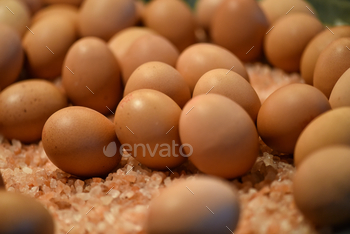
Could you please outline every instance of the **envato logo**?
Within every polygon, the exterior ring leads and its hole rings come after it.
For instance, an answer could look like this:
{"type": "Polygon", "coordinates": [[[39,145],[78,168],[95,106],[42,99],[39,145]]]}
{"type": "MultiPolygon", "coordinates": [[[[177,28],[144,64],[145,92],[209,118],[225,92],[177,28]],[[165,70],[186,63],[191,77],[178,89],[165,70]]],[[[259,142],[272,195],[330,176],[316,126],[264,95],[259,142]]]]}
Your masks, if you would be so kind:
{"type": "MultiPolygon", "coordinates": [[[[130,144],[122,144],[119,150],[120,155],[124,155],[123,149],[130,155],[127,156],[131,155],[136,158],[140,153],[142,157],[146,157],[146,155],[153,157],[157,154],[161,157],[177,157],[181,155],[183,157],[190,157],[193,153],[193,147],[189,144],[181,144],[183,145],[176,144],[174,139],[171,144],[156,144],[152,149],[150,145],[141,143],[132,145],[130,144]],[[187,154],[184,152],[186,147],[189,149],[187,154]],[[147,153],[146,152],[147,149],[147,153]]],[[[115,156],[118,150],[117,145],[114,141],[108,144],[108,145],[103,147],[103,152],[106,157],[111,157],[115,156]]]]}

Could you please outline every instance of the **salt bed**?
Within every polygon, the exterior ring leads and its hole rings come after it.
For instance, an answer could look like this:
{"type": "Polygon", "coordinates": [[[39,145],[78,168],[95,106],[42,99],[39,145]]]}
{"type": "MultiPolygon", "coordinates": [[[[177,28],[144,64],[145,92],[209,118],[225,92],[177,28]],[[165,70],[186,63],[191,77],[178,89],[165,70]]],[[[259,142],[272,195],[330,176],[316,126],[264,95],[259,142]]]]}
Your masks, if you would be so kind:
{"type": "MultiPolygon", "coordinates": [[[[169,186],[173,180],[194,176],[200,172],[189,162],[171,171],[153,171],[141,165],[133,157],[123,157],[118,169],[103,179],[99,178],[94,178],[83,180],[76,178],[60,170],[49,161],[43,149],[41,141],[37,144],[25,145],[15,139],[9,142],[1,136],[0,141],[0,169],[6,184],[6,189],[11,192],[17,192],[34,197],[48,209],[54,218],[56,225],[56,234],[85,234],[89,233],[118,234],[143,234],[148,206],[151,199],[159,194],[160,189],[169,186]]],[[[307,233],[317,233],[316,229],[306,220],[296,208],[292,194],[292,179],[295,169],[290,156],[278,155],[261,142],[259,157],[250,172],[242,177],[231,181],[239,190],[242,212],[238,226],[234,233],[241,234],[267,233],[271,234],[294,233],[300,234],[307,233]]],[[[271,69],[266,65],[256,64],[246,66],[251,79],[251,83],[262,101],[277,88],[290,83],[303,82],[298,74],[285,74],[281,70],[271,69]]]]}

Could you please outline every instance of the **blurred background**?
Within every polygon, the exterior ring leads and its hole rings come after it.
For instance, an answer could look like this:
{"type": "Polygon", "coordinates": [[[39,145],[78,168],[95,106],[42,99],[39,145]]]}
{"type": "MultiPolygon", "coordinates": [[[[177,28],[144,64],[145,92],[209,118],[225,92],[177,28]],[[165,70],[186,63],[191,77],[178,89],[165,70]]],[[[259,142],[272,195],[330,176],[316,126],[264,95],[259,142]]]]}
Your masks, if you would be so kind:
{"type": "MultiPolygon", "coordinates": [[[[307,0],[317,11],[320,19],[323,23],[329,25],[333,25],[350,24],[350,0],[307,0]]],[[[193,8],[194,7],[197,0],[183,0],[186,2],[193,8]]],[[[151,0],[143,0],[147,2],[151,0]]]]}

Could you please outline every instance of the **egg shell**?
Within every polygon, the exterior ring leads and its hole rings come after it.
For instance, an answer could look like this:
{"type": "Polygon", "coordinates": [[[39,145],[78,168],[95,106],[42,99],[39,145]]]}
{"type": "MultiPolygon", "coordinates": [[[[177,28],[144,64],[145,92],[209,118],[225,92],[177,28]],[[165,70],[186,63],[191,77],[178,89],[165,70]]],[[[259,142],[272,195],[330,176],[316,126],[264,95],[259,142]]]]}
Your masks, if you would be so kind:
{"type": "Polygon", "coordinates": [[[270,95],[261,106],[258,116],[257,123],[258,132],[263,141],[271,148],[282,153],[292,154],[299,136],[305,127],[315,118],[321,114],[331,109],[331,107],[325,95],[317,89],[312,86],[304,84],[290,84],[279,89],[270,95]]]}
{"type": "Polygon", "coordinates": [[[315,36],[308,44],[303,53],[301,58],[300,67],[301,76],[302,76],[306,83],[312,85],[313,83],[313,78],[315,66],[318,58],[321,52],[333,41],[339,38],[344,37],[350,37],[350,26],[337,26],[335,27],[330,27],[330,30],[326,28],[315,36]]]}
{"type": "Polygon", "coordinates": [[[318,58],[315,66],[313,82],[315,87],[322,91],[326,95],[328,99],[334,86],[338,80],[347,69],[350,68],[350,55],[348,47],[350,48],[350,37],[348,38],[341,38],[337,39],[328,45],[321,53],[318,58]]]}
{"type": "Polygon", "coordinates": [[[23,47],[27,57],[27,65],[33,77],[49,79],[55,78],[61,74],[64,59],[67,52],[76,39],[77,35],[74,24],[67,18],[56,16],[50,16],[38,22],[31,27],[32,32],[28,31],[23,38],[23,47]]]}
{"type": "Polygon", "coordinates": [[[143,64],[136,69],[132,74],[129,79],[125,87],[124,92],[124,96],[125,96],[134,91],[140,89],[153,89],[161,92],[165,94],[174,100],[181,108],[185,105],[187,101],[191,99],[191,95],[190,90],[186,82],[179,72],[174,68],[166,63],[158,62],[149,62],[143,64]]]}
{"type": "Polygon", "coordinates": [[[56,111],[67,106],[67,102],[66,98],[58,89],[55,85],[48,81],[36,79],[32,79],[30,80],[20,81],[9,86],[0,93],[0,133],[8,139],[16,139],[27,143],[36,141],[40,139],[42,130],[46,120],[56,111]]]}
{"type": "Polygon", "coordinates": [[[196,96],[186,104],[181,114],[179,127],[181,142],[191,146],[192,150],[188,147],[184,148],[185,152],[189,154],[189,160],[200,170],[204,173],[230,179],[240,176],[248,172],[254,164],[258,155],[258,134],[252,119],[244,109],[232,100],[222,95],[208,93],[210,94],[196,96]]]}
{"type": "Polygon", "coordinates": [[[349,196],[350,192],[350,186],[348,178],[350,178],[350,172],[349,168],[350,162],[350,146],[336,146],[336,145],[319,149],[308,156],[298,168],[294,176],[293,183],[294,198],[297,206],[305,216],[316,224],[322,226],[349,224],[350,216],[350,200],[349,196]]]}
{"type": "Polygon", "coordinates": [[[129,48],[125,54],[124,58],[121,61],[121,65],[123,77],[123,81],[124,85],[126,84],[128,79],[135,69],[146,62],[157,61],[166,63],[174,67],[179,56],[179,52],[175,46],[167,39],[159,35],[151,34],[147,34],[138,38],[129,48]]]}
{"type": "Polygon", "coordinates": [[[43,4],[42,5],[42,0],[20,0],[25,3],[29,9],[31,13],[31,15],[32,15],[41,9],[41,8],[43,4]]]}
{"type": "Polygon", "coordinates": [[[170,1],[166,0],[153,0],[146,6],[143,19],[145,26],[154,30],[169,40],[181,51],[182,51],[190,45],[196,42],[195,33],[195,19],[193,15],[189,6],[184,1],[180,0],[174,0],[170,1]]]}
{"type": "Polygon", "coordinates": [[[316,11],[308,2],[301,0],[282,0],[284,1],[278,0],[263,0],[259,2],[259,4],[265,15],[271,25],[272,26],[279,18],[285,16],[288,12],[288,14],[301,13],[305,13],[310,15],[314,15],[318,13],[316,11]]]}
{"type": "Polygon", "coordinates": [[[5,184],[3,178],[2,179],[2,175],[0,172],[0,189],[4,189],[5,188],[5,184]]]}
{"type": "Polygon", "coordinates": [[[117,62],[113,54],[104,41],[98,38],[92,37],[87,37],[81,39],[74,43],[67,53],[62,70],[62,84],[67,94],[67,95],[74,105],[86,106],[104,114],[111,113],[109,109],[114,110],[122,96],[120,72],[117,62]]]}
{"type": "Polygon", "coordinates": [[[176,64],[176,68],[184,78],[190,88],[191,92],[193,92],[195,86],[198,81],[202,75],[209,71],[217,68],[230,69],[232,68],[232,71],[236,72],[243,77],[249,82],[249,77],[247,72],[243,64],[236,56],[226,49],[220,46],[212,44],[206,43],[199,43],[189,47],[181,53],[176,64]]]}
{"type": "Polygon", "coordinates": [[[9,26],[16,30],[17,33],[22,37],[27,30],[26,26],[30,24],[30,12],[26,4],[20,1],[8,0],[0,0],[0,22],[9,26]]]}
{"type": "Polygon", "coordinates": [[[42,132],[42,139],[43,147],[48,157],[57,167],[66,172],[79,177],[104,177],[114,170],[117,166],[121,159],[121,155],[119,149],[120,144],[114,132],[114,124],[109,119],[98,112],[86,107],[75,106],[71,106],[55,112],[46,122],[42,132]],[[110,155],[107,151],[111,143],[115,145],[116,149],[115,153],[110,155]]]}
{"type": "Polygon", "coordinates": [[[349,91],[350,83],[350,67],[339,79],[335,85],[332,91],[330,96],[329,101],[333,109],[340,107],[349,106],[350,108],[350,95],[349,91]]]}
{"type": "Polygon", "coordinates": [[[34,24],[39,21],[49,16],[55,15],[59,15],[70,19],[76,26],[77,28],[78,12],[78,8],[73,5],[69,4],[54,4],[46,7],[37,12],[32,18],[31,20],[32,24],[34,24]]]}
{"type": "Polygon", "coordinates": [[[295,72],[299,71],[301,57],[304,50],[311,39],[321,31],[322,31],[323,27],[322,23],[315,17],[304,13],[296,13],[286,15],[277,20],[272,30],[265,36],[264,49],[266,56],[269,62],[276,67],[280,68],[287,72],[295,72]]]}
{"type": "Polygon", "coordinates": [[[255,123],[261,104],[260,100],[257,94],[251,85],[242,76],[235,72],[225,69],[214,69],[204,74],[198,81],[194,89],[193,93],[193,97],[203,94],[212,93],[219,94],[227,97],[234,101],[238,104],[245,109],[255,123]]]}
{"type": "Polygon", "coordinates": [[[4,24],[0,24],[0,72],[1,76],[0,83],[0,89],[3,89],[15,81],[18,77],[22,69],[24,58],[24,54],[21,43],[21,39],[16,31],[10,27],[4,24]]]}
{"type": "Polygon", "coordinates": [[[214,14],[219,5],[224,1],[222,0],[197,0],[195,6],[195,16],[197,24],[197,25],[206,30],[209,30],[210,24],[214,14]]]}
{"type": "Polygon", "coordinates": [[[263,39],[268,28],[268,22],[263,12],[255,0],[224,0],[215,11],[211,21],[210,34],[214,43],[226,48],[232,52],[243,61],[246,62],[252,61],[257,59],[262,55],[263,39]]]}
{"type": "Polygon", "coordinates": [[[130,149],[129,153],[141,163],[150,168],[157,170],[166,170],[169,168],[173,168],[183,163],[187,158],[185,154],[179,154],[179,145],[181,145],[178,129],[178,123],[181,112],[181,108],[168,96],[158,91],[149,89],[141,89],[130,93],[122,99],[115,112],[115,131],[119,139],[122,144],[130,144],[124,149],[130,149]]]}
{"type": "Polygon", "coordinates": [[[109,40],[108,45],[111,50],[115,56],[119,64],[120,64],[131,45],[140,37],[144,35],[151,34],[155,34],[157,33],[152,30],[144,27],[131,27],[124,29],[119,32],[116,34],[109,40]]]}
{"type": "Polygon", "coordinates": [[[199,233],[204,234],[226,234],[230,228],[233,232],[237,225],[240,213],[240,208],[237,190],[229,183],[218,178],[205,176],[201,175],[187,180],[183,179],[174,181],[170,186],[161,190],[160,194],[151,201],[148,214],[146,228],[148,234],[195,234],[199,233]]]}
{"type": "Polygon", "coordinates": [[[134,0],[113,0],[103,1],[89,0],[85,0],[81,6],[79,15],[78,19],[80,35],[83,37],[92,36],[98,37],[102,39],[107,41],[115,34],[125,28],[132,26],[136,23],[137,17],[136,6],[134,0]]]}
{"type": "Polygon", "coordinates": [[[70,4],[78,7],[85,1],[83,0],[40,0],[45,4],[70,4]]]}
{"type": "Polygon", "coordinates": [[[321,148],[322,147],[334,145],[345,145],[350,146],[350,107],[341,107],[327,112],[319,116],[312,121],[303,131],[299,137],[295,148],[294,157],[294,162],[297,167],[301,164],[303,160],[308,157],[311,153],[321,148]]]}
{"type": "Polygon", "coordinates": [[[0,233],[13,234],[13,233],[20,234],[18,233],[35,234],[55,234],[55,227],[53,219],[48,211],[44,207],[44,206],[33,198],[22,195],[17,193],[11,192],[7,192],[4,190],[0,190],[0,213],[3,214],[0,220],[0,233]]]}

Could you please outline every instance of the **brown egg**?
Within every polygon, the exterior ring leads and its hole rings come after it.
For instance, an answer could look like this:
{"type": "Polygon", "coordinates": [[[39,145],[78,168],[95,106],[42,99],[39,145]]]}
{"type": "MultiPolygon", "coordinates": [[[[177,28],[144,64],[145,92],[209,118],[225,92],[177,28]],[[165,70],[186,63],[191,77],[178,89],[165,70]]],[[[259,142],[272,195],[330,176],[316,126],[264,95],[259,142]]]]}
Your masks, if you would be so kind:
{"type": "Polygon", "coordinates": [[[197,23],[199,26],[206,30],[208,30],[210,26],[211,21],[216,10],[223,1],[224,0],[198,0],[196,1],[195,10],[195,15],[197,23]]]}
{"type": "Polygon", "coordinates": [[[140,37],[144,35],[152,34],[156,34],[153,30],[143,27],[130,27],[125,29],[124,29],[119,32],[116,34],[109,40],[108,45],[111,50],[115,56],[119,64],[120,64],[131,45],[140,37]]]}
{"type": "Polygon", "coordinates": [[[39,21],[49,16],[56,15],[62,16],[70,19],[76,26],[77,28],[78,12],[78,8],[70,4],[54,4],[46,7],[37,12],[32,18],[31,22],[34,24],[39,21]]]}
{"type": "Polygon", "coordinates": [[[55,78],[61,74],[64,59],[67,52],[76,39],[77,35],[74,24],[67,18],[55,15],[57,16],[51,16],[44,19],[31,26],[31,30],[26,33],[23,40],[23,47],[27,56],[29,70],[34,78],[35,77],[49,79],[55,78]]]}
{"type": "Polygon", "coordinates": [[[302,55],[300,65],[300,71],[302,76],[306,83],[312,85],[313,83],[313,78],[315,66],[318,58],[321,52],[333,41],[339,38],[344,37],[350,37],[350,26],[339,26],[335,27],[331,27],[330,29],[325,29],[319,33],[309,42],[302,55]]]}
{"type": "Polygon", "coordinates": [[[0,174],[0,189],[5,189],[5,184],[3,179],[2,176],[1,171],[0,174]]]}
{"type": "Polygon", "coordinates": [[[333,109],[336,108],[340,107],[349,106],[350,108],[350,94],[349,90],[350,84],[350,67],[339,79],[335,85],[332,91],[330,96],[329,101],[333,109]]]}
{"type": "Polygon", "coordinates": [[[181,108],[185,105],[187,101],[191,99],[191,95],[190,90],[186,82],[179,72],[174,68],[166,63],[158,62],[148,62],[140,66],[133,72],[128,81],[125,87],[124,92],[124,96],[125,96],[134,91],[140,89],[153,89],[161,92],[167,95],[175,101],[181,108]]]}
{"type": "Polygon", "coordinates": [[[118,152],[119,142],[114,131],[114,125],[109,119],[98,112],[85,107],[71,106],[55,112],[46,122],[42,132],[42,141],[44,149],[48,157],[57,167],[66,172],[81,177],[95,177],[99,176],[104,177],[114,170],[117,166],[121,159],[120,149],[118,152]]]}
{"type": "Polygon", "coordinates": [[[350,107],[342,107],[327,112],[314,119],[304,130],[299,137],[295,148],[294,157],[294,162],[296,166],[299,166],[301,162],[313,152],[321,148],[322,147],[341,144],[350,146],[350,107]]]}
{"type": "Polygon", "coordinates": [[[219,46],[213,44],[203,43],[199,43],[189,47],[184,51],[180,55],[176,64],[176,68],[185,79],[190,88],[191,92],[193,92],[195,85],[202,75],[211,70],[218,68],[228,69],[232,68],[232,71],[236,72],[247,80],[249,81],[248,74],[242,62],[233,54],[229,51],[219,46]]]}
{"type": "Polygon", "coordinates": [[[16,139],[25,142],[33,142],[40,139],[42,130],[46,120],[56,111],[67,106],[67,102],[66,98],[58,89],[55,85],[48,81],[35,79],[18,82],[9,86],[0,93],[0,133],[8,139],[16,139]]]}
{"type": "Polygon", "coordinates": [[[322,92],[312,86],[304,84],[290,84],[279,89],[270,95],[261,106],[258,116],[257,123],[258,132],[263,141],[271,148],[282,153],[287,153],[292,154],[299,136],[305,128],[314,118],[331,109],[328,100],[322,92]]]}
{"type": "Polygon", "coordinates": [[[301,0],[282,0],[284,1],[278,0],[263,0],[258,3],[259,4],[264,13],[271,25],[272,26],[276,21],[278,19],[283,16],[285,16],[288,12],[288,14],[299,13],[305,13],[310,15],[314,15],[318,12],[312,7],[312,5],[305,1],[301,0]]]}
{"type": "Polygon", "coordinates": [[[350,67],[349,59],[350,59],[350,42],[350,37],[348,38],[340,38],[334,41],[327,46],[321,53],[318,58],[315,66],[313,82],[315,87],[322,91],[326,95],[328,99],[334,86],[343,73],[350,67]]]}
{"type": "Polygon", "coordinates": [[[181,142],[185,145],[190,145],[183,150],[189,155],[189,160],[201,171],[208,174],[230,179],[240,176],[248,172],[254,164],[258,155],[259,144],[257,131],[251,118],[245,110],[229,98],[221,95],[208,93],[207,95],[200,95],[190,100],[185,106],[181,114],[179,127],[181,142]]]}
{"type": "Polygon", "coordinates": [[[323,29],[323,25],[316,17],[303,13],[296,13],[288,15],[282,17],[274,24],[274,28],[266,35],[264,43],[264,49],[267,59],[271,64],[288,72],[297,72],[300,68],[300,62],[302,54],[309,41],[323,29]]]}
{"type": "Polygon", "coordinates": [[[70,4],[78,7],[79,6],[85,1],[83,0],[41,0],[43,3],[48,4],[70,4]]]}
{"type": "Polygon", "coordinates": [[[173,44],[164,37],[152,34],[147,34],[138,38],[129,48],[125,54],[124,58],[121,61],[121,65],[123,77],[123,81],[124,85],[126,84],[128,79],[135,69],[146,62],[157,61],[166,63],[174,67],[179,56],[179,52],[173,44]]]}
{"type": "Polygon", "coordinates": [[[141,89],[133,92],[124,97],[117,107],[114,120],[115,126],[115,131],[121,143],[123,148],[139,161],[139,162],[152,169],[159,170],[166,170],[169,168],[173,168],[183,163],[187,158],[183,151],[184,146],[181,145],[178,129],[178,125],[181,109],[170,97],[158,91],[149,89],[141,89]]]}
{"type": "Polygon", "coordinates": [[[15,81],[18,77],[22,69],[24,59],[24,55],[21,43],[21,39],[16,31],[12,28],[4,24],[0,24],[0,72],[1,76],[0,83],[0,90],[6,87],[15,81]]]}
{"type": "Polygon", "coordinates": [[[29,26],[30,22],[30,12],[26,4],[20,1],[8,0],[0,0],[0,22],[9,26],[16,30],[21,37],[22,37],[27,30],[26,26],[29,26]]]}
{"type": "Polygon", "coordinates": [[[310,154],[298,168],[294,176],[293,185],[294,197],[296,204],[305,216],[316,224],[322,226],[349,224],[350,216],[349,208],[350,210],[350,182],[349,184],[350,172],[349,168],[350,162],[350,146],[332,146],[328,147],[322,148],[310,154]]]}
{"type": "Polygon", "coordinates": [[[169,40],[181,51],[190,45],[196,42],[195,33],[195,20],[190,8],[184,1],[180,0],[153,0],[146,6],[143,19],[144,25],[154,30],[169,40]]]}
{"type": "Polygon", "coordinates": [[[263,12],[255,0],[224,0],[216,10],[212,18],[210,30],[210,33],[214,43],[224,47],[234,53],[237,57],[246,62],[258,59],[262,55],[263,39],[268,28],[268,22],[263,12]]]}
{"type": "Polygon", "coordinates": [[[239,219],[240,209],[238,194],[236,189],[228,182],[214,177],[210,177],[201,175],[193,178],[176,180],[168,187],[161,190],[160,195],[154,198],[151,202],[147,219],[146,229],[148,234],[193,234],[197,233],[206,234],[226,234],[235,230],[239,219]]]}
{"type": "Polygon", "coordinates": [[[91,37],[87,37],[79,40],[70,48],[66,56],[62,70],[62,83],[67,95],[74,105],[86,106],[107,115],[116,107],[122,96],[121,84],[119,68],[116,59],[104,41],[98,38],[91,37]]]}
{"type": "Polygon", "coordinates": [[[42,5],[42,0],[20,0],[25,3],[29,9],[32,15],[37,12],[37,11],[41,9],[42,5]]]}
{"type": "Polygon", "coordinates": [[[227,97],[234,101],[238,104],[245,109],[255,123],[261,104],[260,100],[257,94],[251,85],[242,76],[235,72],[224,69],[214,69],[204,74],[198,81],[194,89],[193,93],[193,97],[197,96],[202,94],[213,93],[219,94],[227,97]]]}
{"type": "Polygon", "coordinates": [[[53,219],[50,214],[41,203],[34,199],[30,197],[20,194],[12,192],[7,192],[3,189],[0,193],[0,213],[3,214],[0,220],[0,233],[13,234],[55,234],[55,227],[53,219]]]}
{"type": "Polygon", "coordinates": [[[116,33],[120,31],[125,28],[132,26],[136,23],[137,19],[137,15],[136,6],[133,0],[113,0],[103,1],[89,0],[85,0],[82,5],[80,9],[79,17],[78,18],[80,35],[83,37],[90,36],[94,36],[99,37],[107,41],[116,33]]]}

